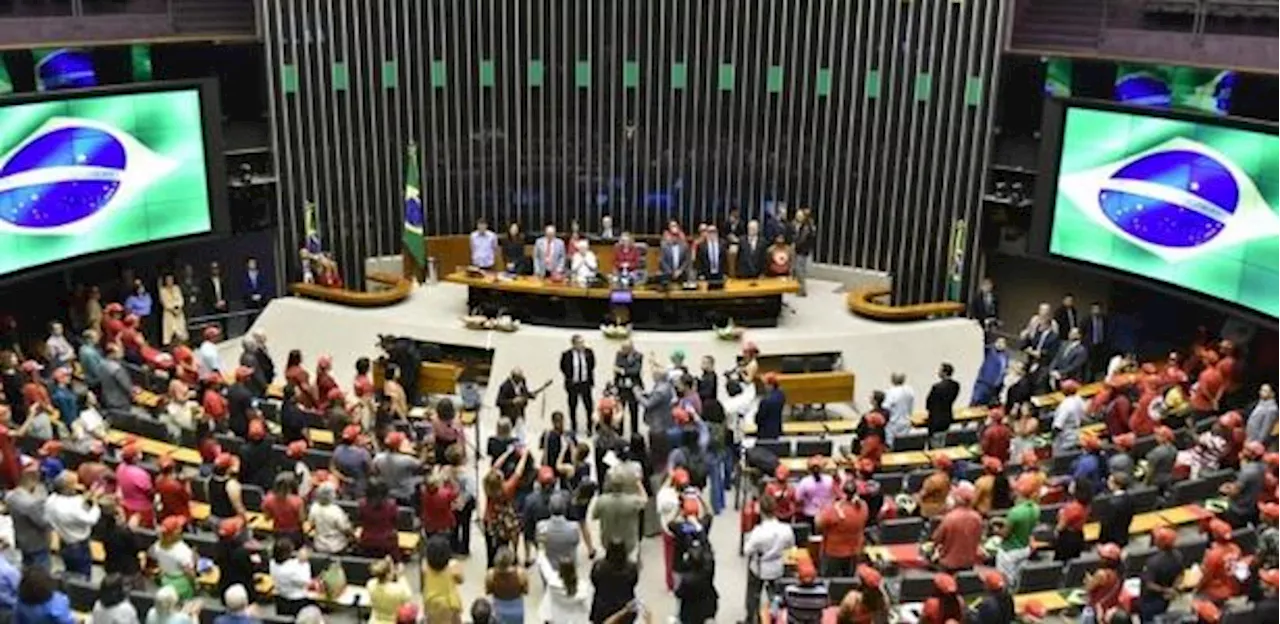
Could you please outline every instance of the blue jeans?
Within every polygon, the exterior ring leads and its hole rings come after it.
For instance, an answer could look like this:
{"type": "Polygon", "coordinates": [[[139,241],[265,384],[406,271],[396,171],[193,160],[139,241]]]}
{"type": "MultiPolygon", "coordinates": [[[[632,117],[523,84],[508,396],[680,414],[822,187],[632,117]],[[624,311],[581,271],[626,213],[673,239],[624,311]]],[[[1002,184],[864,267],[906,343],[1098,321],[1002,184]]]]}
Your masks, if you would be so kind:
{"type": "Polygon", "coordinates": [[[47,548],[38,551],[22,552],[23,566],[38,566],[48,569],[50,565],[50,552],[47,548]]]}
{"type": "Polygon", "coordinates": [[[718,515],[725,508],[725,475],[723,458],[724,452],[721,451],[717,453],[713,453],[711,464],[708,471],[709,475],[710,499],[711,504],[714,514],[718,515]]]}
{"type": "Polygon", "coordinates": [[[522,599],[502,600],[494,598],[492,601],[494,613],[499,624],[522,624],[524,621],[524,604],[522,599]]]}
{"type": "Polygon", "coordinates": [[[67,572],[87,576],[91,575],[92,562],[88,540],[80,542],[64,544],[61,551],[61,555],[65,568],[67,572]]]}

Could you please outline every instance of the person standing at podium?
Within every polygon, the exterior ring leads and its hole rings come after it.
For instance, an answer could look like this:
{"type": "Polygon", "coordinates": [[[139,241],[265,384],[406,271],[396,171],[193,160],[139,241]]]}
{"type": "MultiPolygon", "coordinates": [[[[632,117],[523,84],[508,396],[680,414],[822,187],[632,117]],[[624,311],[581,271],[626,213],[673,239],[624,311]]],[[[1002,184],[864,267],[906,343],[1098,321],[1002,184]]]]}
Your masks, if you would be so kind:
{"type": "Polygon", "coordinates": [[[592,392],[594,385],[595,356],[593,350],[585,346],[584,338],[576,333],[571,339],[571,348],[563,352],[560,359],[560,369],[564,377],[564,385],[568,400],[568,413],[571,429],[574,433],[578,432],[577,406],[581,402],[586,424],[586,431],[592,431],[591,413],[594,407],[592,392]]]}
{"type": "Polygon", "coordinates": [[[565,270],[566,252],[564,241],[556,237],[556,229],[554,225],[547,225],[544,229],[544,236],[536,240],[534,247],[533,272],[535,277],[544,278],[557,275],[563,275],[565,270]]]}
{"type": "Polygon", "coordinates": [[[698,249],[696,264],[698,275],[710,281],[719,281],[723,279],[727,270],[727,247],[719,237],[716,225],[708,225],[705,234],[705,239],[698,249]]]}
{"type": "Polygon", "coordinates": [[[740,239],[738,252],[737,269],[737,274],[739,278],[753,279],[759,277],[764,271],[766,259],[766,246],[759,232],[760,228],[759,221],[751,220],[747,225],[746,235],[740,239]]]}
{"type": "Polygon", "coordinates": [[[486,272],[492,270],[496,264],[497,236],[489,229],[489,225],[486,219],[482,217],[476,222],[476,228],[470,235],[470,265],[486,272]]]}

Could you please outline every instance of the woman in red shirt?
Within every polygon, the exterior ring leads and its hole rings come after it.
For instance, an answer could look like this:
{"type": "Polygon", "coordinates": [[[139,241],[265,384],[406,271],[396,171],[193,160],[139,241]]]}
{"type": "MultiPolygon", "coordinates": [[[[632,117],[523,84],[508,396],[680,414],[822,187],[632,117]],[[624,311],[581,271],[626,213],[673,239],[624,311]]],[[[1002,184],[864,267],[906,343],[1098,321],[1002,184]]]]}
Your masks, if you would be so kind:
{"type": "Polygon", "coordinates": [[[368,484],[365,498],[361,500],[358,510],[358,521],[361,531],[358,545],[363,556],[375,558],[390,557],[397,561],[403,560],[398,544],[398,536],[396,525],[398,510],[396,502],[389,497],[386,485],[375,479],[368,484]]]}
{"type": "Polygon", "coordinates": [[[328,397],[331,391],[339,388],[338,384],[331,373],[332,367],[332,358],[328,355],[322,355],[317,359],[316,379],[315,388],[317,397],[328,397]]]}
{"type": "Polygon", "coordinates": [[[293,472],[282,472],[276,476],[273,491],[267,494],[261,505],[263,514],[273,522],[273,532],[276,538],[286,537],[296,544],[302,543],[302,526],[306,519],[303,499],[297,494],[297,478],[293,472]]]}
{"type": "Polygon", "coordinates": [[[1232,540],[1232,529],[1226,521],[1214,518],[1209,524],[1209,530],[1213,543],[1207,551],[1201,563],[1202,577],[1197,591],[1208,600],[1220,603],[1240,594],[1240,583],[1234,574],[1236,565],[1242,557],[1242,551],[1232,540]]]}
{"type": "Polygon", "coordinates": [[[789,482],[790,470],[784,465],[779,465],[775,470],[775,480],[765,486],[764,495],[772,497],[776,500],[775,516],[780,522],[788,523],[795,516],[797,503],[794,489],[789,482]]]}
{"type": "Polygon", "coordinates": [[[456,518],[453,512],[453,504],[459,495],[452,483],[445,480],[440,475],[432,475],[427,481],[422,491],[421,498],[421,514],[423,530],[428,537],[435,535],[451,536],[456,524],[456,518]]]}
{"type": "Polygon", "coordinates": [[[1120,547],[1113,543],[1105,543],[1098,546],[1097,550],[1100,561],[1098,569],[1086,576],[1085,583],[1087,602],[1099,619],[1119,603],[1125,577],[1122,552],[1120,547]]]}
{"type": "Polygon", "coordinates": [[[190,506],[192,496],[190,485],[182,481],[177,475],[176,464],[172,456],[167,454],[160,458],[158,463],[160,472],[153,486],[159,499],[159,517],[161,521],[170,517],[182,517],[184,521],[192,517],[190,506]]]}
{"type": "Polygon", "coordinates": [[[284,375],[287,383],[296,387],[298,391],[297,395],[299,404],[309,408],[313,407],[318,403],[315,389],[311,384],[309,375],[302,365],[303,357],[300,350],[295,349],[290,351],[287,358],[287,364],[284,375]]]}

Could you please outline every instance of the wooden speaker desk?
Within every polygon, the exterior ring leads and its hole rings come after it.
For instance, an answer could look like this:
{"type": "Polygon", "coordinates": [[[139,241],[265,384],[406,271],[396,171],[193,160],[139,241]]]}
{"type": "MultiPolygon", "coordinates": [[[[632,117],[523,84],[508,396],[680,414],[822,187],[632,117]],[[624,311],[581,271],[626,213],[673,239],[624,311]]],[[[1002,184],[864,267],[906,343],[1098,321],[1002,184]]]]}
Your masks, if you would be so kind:
{"type": "Polygon", "coordinates": [[[833,371],[829,372],[777,374],[779,386],[785,394],[788,405],[800,405],[851,402],[854,397],[854,374],[849,371],[833,371]]]}
{"type": "MultiPolygon", "coordinates": [[[[455,394],[458,381],[462,373],[462,368],[452,364],[432,362],[422,362],[420,367],[418,379],[419,391],[426,394],[455,394]]],[[[381,390],[385,379],[384,360],[380,359],[374,362],[372,373],[375,388],[381,390]]]]}

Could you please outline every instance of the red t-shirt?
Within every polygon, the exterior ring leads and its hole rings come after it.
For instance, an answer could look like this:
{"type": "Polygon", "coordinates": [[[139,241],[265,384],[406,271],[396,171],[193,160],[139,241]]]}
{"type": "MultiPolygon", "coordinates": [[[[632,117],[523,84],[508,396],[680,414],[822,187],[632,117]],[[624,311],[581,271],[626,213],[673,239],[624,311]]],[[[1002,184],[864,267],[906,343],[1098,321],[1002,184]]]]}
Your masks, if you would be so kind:
{"type": "Polygon", "coordinates": [[[1118,604],[1123,581],[1116,571],[1108,568],[1099,570],[1095,572],[1087,592],[1088,603],[1093,606],[1096,613],[1104,613],[1118,604]]]}
{"type": "Polygon", "coordinates": [[[1111,437],[1129,432],[1129,423],[1132,404],[1128,397],[1121,392],[1108,406],[1105,416],[1105,420],[1108,433],[1111,437]]]}
{"type": "Polygon", "coordinates": [[[821,525],[821,532],[823,536],[823,552],[828,556],[842,558],[855,557],[863,551],[864,535],[869,512],[865,502],[859,500],[855,502],[838,501],[823,508],[819,514],[817,522],[821,525]]]}
{"type": "Polygon", "coordinates": [[[375,505],[366,500],[362,501],[359,507],[359,522],[361,529],[360,544],[366,548],[384,550],[390,550],[398,547],[398,537],[396,527],[398,508],[395,502],[389,499],[385,499],[379,504],[375,505]]]}
{"type": "Polygon", "coordinates": [[[328,372],[317,372],[316,383],[317,396],[323,401],[327,402],[330,391],[339,387],[336,381],[328,372]]]}
{"type": "Polygon", "coordinates": [[[945,568],[956,569],[971,567],[980,560],[979,550],[983,535],[983,518],[977,511],[966,507],[957,507],[946,513],[932,535],[941,553],[939,564],[945,568]]]}
{"type": "Polygon", "coordinates": [[[228,404],[225,398],[218,392],[211,388],[205,391],[202,400],[202,407],[205,413],[213,420],[219,422],[225,419],[228,414],[228,404]]]}
{"type": "Polygon", "coordinates": [[[1157,423],[1150,415],[1150,404],[1156,395],[1150,394],[1144,394],[1140,399],[1135,409],[1131,410],[1128,424],[1131,432],[1138,436],[1145,436],[1153,433],[1157,423]]]}
{"type": "Polygon", "coordinates": [[[282,498],[273,492],[267,494],[261,505],[263,513],[274,522],[274,532],[301,532],[301,517],[303,502],[300,496],[292,495],[282,498]]]}
{"type": "Polygon", "coordinates": [[[765,489],[765,495],[773,497],[777,503],[775,510],[775,517],[781,521],[788,522],[794,517],[796,510],[795,490],[788,484],[781,484],[774,482],[767,485],[765,489]]]}
{"type": "Polygon", "coordinates": [[[439,487],[433,492],[428,489],[424,489],[421,497],[423,529],[429,533],[443,532],[453,529],[456,524],[456,519],[453,513],[452,505],[457,497],[457,491],[450,485],[445,484],[439,487]]]}
{"type": "Polygon", "coordinates": [[[983,456],[988,455],[998,458],[1003,462],[1008,462],[1010,458],[1010,445],[1013,431],[1004,423],[996,423],[986,427],[982,434],[980,444],[983,456]]]}
{"type": "Polygon", "coordinates": [[[1211,600],[1218,602],[1224,601],[1240,593],[1239,583],[1232,573],[1235,564],[1241,556],[1241,551],[1235,543],[1215,543],[1207,551],[1202,562],[1202,578],[1200,586],[1201,593],[1211,600]]]}
{"type": "Polygon", "coordinates": [[[159,518],[162,519],[173,516],[183,516],[191,519],[191,511],[190,507],[191,495],[189,487],[177,478],[169,476],[157,478],[154,488],[160,499],[160,507],[159,518]]]}
{"type": "Polygon", "coordinates": [[[1224,378],[1217,368],[1207,367],[1200,373],[1194,390],[1189,400],[1191,407],[1199,411],[1208,411],[1216,409],[1216,401],[1219,397],[1224,385],[1224,378]]]}

